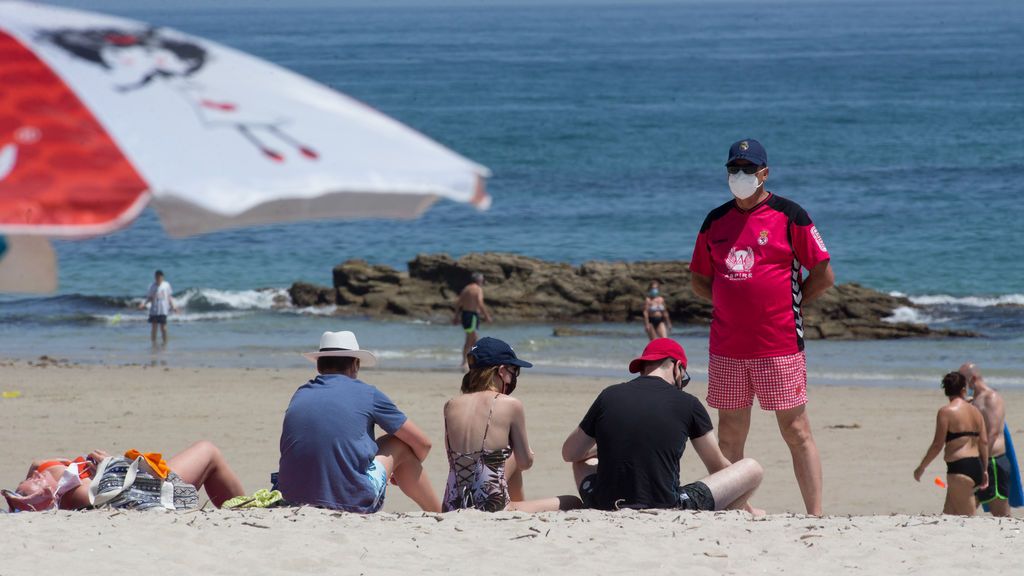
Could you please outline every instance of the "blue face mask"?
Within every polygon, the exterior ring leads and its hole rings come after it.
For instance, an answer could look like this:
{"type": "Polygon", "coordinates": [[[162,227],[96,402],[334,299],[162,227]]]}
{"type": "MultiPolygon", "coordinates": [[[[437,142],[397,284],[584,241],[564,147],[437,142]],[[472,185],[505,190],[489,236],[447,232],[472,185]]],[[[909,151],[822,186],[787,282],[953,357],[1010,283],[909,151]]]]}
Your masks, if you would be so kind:
{"type": "Polygon", "coordinates": [[[657,297],[659,294],[659,289],[655,288],[649,290],[649,296],[652,297],[657,297]]]}

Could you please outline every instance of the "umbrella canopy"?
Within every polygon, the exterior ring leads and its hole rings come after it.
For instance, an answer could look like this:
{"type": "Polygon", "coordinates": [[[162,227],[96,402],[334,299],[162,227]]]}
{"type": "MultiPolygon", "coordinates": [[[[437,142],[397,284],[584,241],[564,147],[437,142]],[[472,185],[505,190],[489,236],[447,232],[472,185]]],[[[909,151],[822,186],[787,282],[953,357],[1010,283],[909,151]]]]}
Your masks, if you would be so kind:
{"type": "Polygon", "coordinates": [[[394,120],[345,95],[282,68],[221,45],[186,34],[125,19],[32,3],[0,1],[0,234],[78,237],[108,233],[129,224],[151,201],[168,233],[177,237],[225,228],[313,218],[416,217],[441,197],[486,208],[490,200],[483,188],[489,171],[394,120]]]}

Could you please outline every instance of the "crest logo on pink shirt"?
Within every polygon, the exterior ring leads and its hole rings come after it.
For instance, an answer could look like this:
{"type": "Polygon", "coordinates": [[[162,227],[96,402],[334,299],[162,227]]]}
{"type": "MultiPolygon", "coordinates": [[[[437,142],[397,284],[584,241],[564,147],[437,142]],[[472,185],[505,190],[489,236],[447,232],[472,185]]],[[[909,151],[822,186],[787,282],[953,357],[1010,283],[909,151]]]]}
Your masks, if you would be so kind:
{"type": "Polygon", "coordinates": [[[732,280],[745,280],[751,278],[753,275],[751,271],[755,262],[755,257],[753,249],[749,247],[744,250],[738,250],[734,246],[726,257],[725,262],[728,272],[727,277],[732,280]]]}

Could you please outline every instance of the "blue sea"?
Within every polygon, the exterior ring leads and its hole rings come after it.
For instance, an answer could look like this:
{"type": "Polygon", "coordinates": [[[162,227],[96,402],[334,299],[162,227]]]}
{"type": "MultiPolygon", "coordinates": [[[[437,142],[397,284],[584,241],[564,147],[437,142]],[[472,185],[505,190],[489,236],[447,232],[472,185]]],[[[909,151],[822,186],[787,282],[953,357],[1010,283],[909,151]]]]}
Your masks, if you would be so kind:
{"type": "MultiPolygon", "coordinates": [[[[899,319],[981,332],[981,339],[809,343],[811,379],[824,383],[931,386],[966,359],[978,362],[997,386],[1024,386],[1024,269],[1018,256],[1024,213],[1020,199],[1024,170],[1024,57],[1019,38],[1024,6],[1016,1],[706,1],[666,4],[282,9],[122,9],[120,14],[203,36],[271,60],[362,100],[492,169],[493,210],[481,214],[464,205],[440,203],[417,221],[312,222],[228,231],[181,240],[168,238],[151,211],[117,234],[88,240],[56,242],[62,272],[59,293],[50,297],[0,296],[0,357],[34,358],[44,354],[84,362],[240,366],[302,366],[296,352],[314,347],[322,330],[355,329],[364,347],[380,351],[385,367],[436,370],[457,365],[462,333],[447,324],[335,318],[326,311],[279,306],[285,287],[298,280],[330,285],[332,266],[352,257],[402,267],[419,252],[511,251],[554,261],[688,259],[705,213],[730,198],[723,165],[731,141],[757,137],[768,149],[771,166],[769,189],[802,203],[816,222],[831,252],[838,280],[907,295],[926,308],[900,311],[899,319]],[[171,320],[171,346],[153,353],[139,303],[156,268],[164,269],[184,310],[171,320]]],[[[503,324],[499,321],[484,332],[508,339],[544,371],[618,376],[645,340],[639,325],[611,325],[614,336],[554,338],[551,326],[503,324]]],[[[686,327],[680,334],[698,377],[706,365],[706,330],[686,327]]]]}

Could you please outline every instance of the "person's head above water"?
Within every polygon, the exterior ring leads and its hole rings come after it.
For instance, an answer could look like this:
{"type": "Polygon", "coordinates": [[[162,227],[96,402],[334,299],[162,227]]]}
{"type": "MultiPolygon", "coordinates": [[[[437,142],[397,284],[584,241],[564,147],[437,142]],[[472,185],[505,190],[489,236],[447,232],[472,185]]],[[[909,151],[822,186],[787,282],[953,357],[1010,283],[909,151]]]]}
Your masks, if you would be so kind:
{"type": "Polygon", "coordinates": [[[470,369],[463,379],[462,388],[462,393],[468,393],[486,390],[492,390],[510,395],[517,385],[517,379],[521,368],[533,367],[532,363],[519,359],[510,345],[499,339],[488,337],[484,337],[477,342],[467,356],[467,362],[470,369]]]}
{"type": "Polygon", "coordinates": [[[157,282],[161,282],[164,278],[164,274],[161,269],[160,271],[159,269],[154,272],[154,278],[157,282]]]}
{"type": "Polygon", "coordinates": [[[949,372],[943,378],[941,384],[945,394],[950,399],[963,396],[966,390],[967,384],[967,380],[964,375],[959,372],[949,372]]]}

